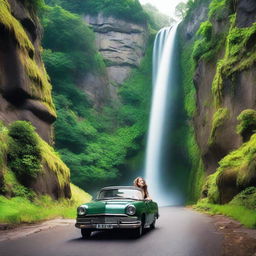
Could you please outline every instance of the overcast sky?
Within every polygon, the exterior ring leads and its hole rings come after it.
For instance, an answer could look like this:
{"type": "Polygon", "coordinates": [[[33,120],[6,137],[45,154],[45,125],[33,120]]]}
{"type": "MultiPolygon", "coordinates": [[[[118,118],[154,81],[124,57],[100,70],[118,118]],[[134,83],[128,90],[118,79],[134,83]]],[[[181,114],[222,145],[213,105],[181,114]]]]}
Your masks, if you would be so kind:
{"type": "Polygon", "coordinates": [[[149,3],[153,5],[161,12],[169,16],[174,16],[175,7],[176,7],[178,3],[182,2],[186,2],[186,0],[139,0],[141,4],[144,4],[149,3]]]}

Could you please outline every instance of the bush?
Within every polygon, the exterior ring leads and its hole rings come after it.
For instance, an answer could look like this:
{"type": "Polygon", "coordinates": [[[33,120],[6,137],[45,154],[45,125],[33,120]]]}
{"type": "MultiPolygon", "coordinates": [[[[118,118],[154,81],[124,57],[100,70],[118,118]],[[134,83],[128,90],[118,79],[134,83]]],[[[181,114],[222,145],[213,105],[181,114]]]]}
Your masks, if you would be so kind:
{"type": "Polygon", "coordinates": [[[68,10],[79,14],[86,13],[94,15],[101,12],[108,16],[114,16],[125,20],[132,21],[138,23],[145,23],[147,19],[147,15],[144,11],[138,0],[86,0],[88,1],[80,0],[61,0],[60,3],[64,8],[68,10]]]}
{"type": "Polygon", "coordinates": [[[38,144],[37,136],[34,128],[31,124],[25,121],[17,121],[12,123],[9,129],[9,136],[10,136],[8,148],[8,165],[22,183],[28,183],[31,179],[36,177],[41,170],[42,169],[41,164],[41,153],[38,144]]]}
{"type": "Polygon", "coordinates": [[[256,126],[256,111],[252,109],[247,109],[243,111],[242,111],[237,118],[237,119],[239,123],[236,128],[238,134],[239,134],[246,140],[255,132],[256,126]]]}
{"type": "Polygon", "coordinates": [[[256,210],[256,187],[248,187],[233,198],[231,202],[228,204],[232,205],[236,205],[243,206],[249,209],[256,210]]]}

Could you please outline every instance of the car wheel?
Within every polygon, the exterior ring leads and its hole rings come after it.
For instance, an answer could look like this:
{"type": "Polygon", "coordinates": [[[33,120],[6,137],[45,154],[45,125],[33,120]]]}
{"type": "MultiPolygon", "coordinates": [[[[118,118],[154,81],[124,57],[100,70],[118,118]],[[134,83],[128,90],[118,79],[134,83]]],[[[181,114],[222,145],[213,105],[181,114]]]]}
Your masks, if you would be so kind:
{"type": "Polygon", "coordinates": [[[156,228],[155,227],[156,220],[155,220],[151,223],[150,228],[152,229],[156,228]]]}
{"type": "Polygon", "coordinates": [[[90,238],[91,234],[92,231],[84,229],[81,229],[81,234],[83,239],[87,239],[90,238]]]}
{"type": "Polygon", "coordinates": [[[143,232],[143,227],[141,224],[140,227],[135,229],[134,230],[134,237],[137,238],[141,237],[141,236],[143,232]]]}
{"type": "Polygon", "coordinates": [[[154,220],[151,224],[150,227],[152,229],[156,228],[155,227],[157,217],[155,215],[154,220]]]}

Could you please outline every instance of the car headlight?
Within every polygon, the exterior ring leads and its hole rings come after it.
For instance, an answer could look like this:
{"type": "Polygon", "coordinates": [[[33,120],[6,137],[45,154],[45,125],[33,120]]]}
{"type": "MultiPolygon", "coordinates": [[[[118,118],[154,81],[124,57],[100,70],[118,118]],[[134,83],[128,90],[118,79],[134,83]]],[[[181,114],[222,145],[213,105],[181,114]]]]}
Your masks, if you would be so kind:
{"type": "Polygon", "coordinates": [[[136,213],[136,209],[134,205],[128,205],[126,208],[126,214],[130,215],[134,215],[136,213]]]}
{"type": "Polygon", "coordinates": [[[87,211],[85,206],[79,206],[77,209],[77,214],[80,215],[85,215],[87,211]]]}

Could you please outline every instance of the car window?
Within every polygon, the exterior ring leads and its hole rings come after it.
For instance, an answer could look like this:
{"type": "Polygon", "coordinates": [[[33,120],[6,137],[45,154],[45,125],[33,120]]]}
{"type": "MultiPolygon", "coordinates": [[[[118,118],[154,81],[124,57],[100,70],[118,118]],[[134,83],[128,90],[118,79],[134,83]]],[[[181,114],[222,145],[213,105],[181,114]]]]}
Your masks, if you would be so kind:
{"type": "Polygon", "coordinates": [[[123,199],[121,198],[126,198],[139,200],[143,200],[143,196],[141,191],[134,189],[109,189],[105,190],[102,190],[99,194],[98,199],[100,199],[117,198],[123,199]]]}

